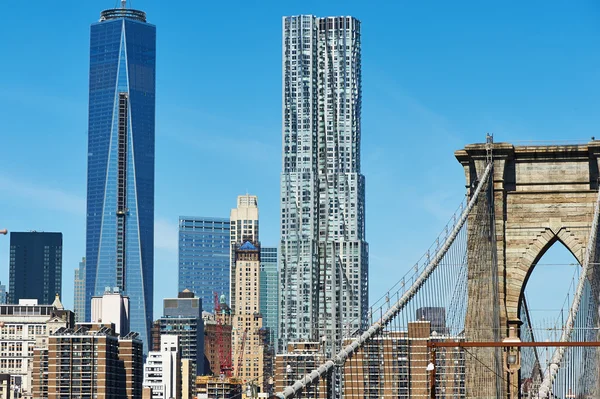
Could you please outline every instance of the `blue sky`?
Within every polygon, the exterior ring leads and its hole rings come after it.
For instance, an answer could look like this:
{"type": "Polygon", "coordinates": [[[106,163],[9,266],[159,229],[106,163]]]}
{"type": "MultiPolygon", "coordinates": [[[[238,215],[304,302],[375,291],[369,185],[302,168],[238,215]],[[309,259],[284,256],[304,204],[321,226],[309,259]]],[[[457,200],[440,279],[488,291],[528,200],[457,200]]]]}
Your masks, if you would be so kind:
{"type": "MultiPolygon", "coordinates": [[[[496,141],[586,141],[599,132],[600,86],[600,7],[595,1],[461,2],[413,1],[231,1],[223,2],[134,0],[131,6],[145,10],[158,31],[157,52],[155,317],[161,313],[161,299],[177,293],[177,219],[179,215],[228,216],[238,194],[249,193],[259,195],[262,245],[278,244],[279,177],[281,166],[281,16],[295,14],[352,15],[362,20],[363,114],[362,164],[367,183],[367,236],[370,246],[371,297],[390,287],[390,276],[400,277],[423,254],[464,196],[464,175],[452,152],[469,143],[484,141],[486,132],[494,133],[496,141]]],[[[102,9],[114,7],[116,0],[65,1],[6,2],[0,27],[0,188],[0,226],[13,231],[60,231],[64,233],[63,294],[65,304],[72,306],[73,271],[85,251],[85,219],[89,30],[102,9]]],[[[548,281],[556,281],[558,291],[566,286],[561,276],[572,276],[569,267],[551,266],[535,271],[532,292],[548,292],[548,281]]],[[[8,237],[0,237],[0,281],[8,282],[8,237]]],[[[552,249],[550,263],[570,263],[562,248],[552,249]]]]}

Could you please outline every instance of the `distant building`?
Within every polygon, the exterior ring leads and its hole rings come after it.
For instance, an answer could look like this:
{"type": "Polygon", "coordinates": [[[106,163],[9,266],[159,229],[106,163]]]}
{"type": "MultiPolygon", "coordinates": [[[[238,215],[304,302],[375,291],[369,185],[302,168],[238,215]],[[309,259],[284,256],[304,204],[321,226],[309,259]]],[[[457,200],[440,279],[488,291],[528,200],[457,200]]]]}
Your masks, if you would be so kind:
{"type": "Polygon", "coordinates": [[[263,317],[263,327],[268,329],[268,340],[271,347],[275,350],[277,349],[278,325],[279,297],[279,285],[278,260],[278,251],[276,247],[260,247],[260,312],[263,317]]]}
{"type": "MultiPolygon", "coordinates": [[[[163,317],[157,320],[153,329],[154,334],[165,335],[177,335],[179,338],[180,355],[182,360],[186,359],[190,360],[191,365],[190,380],[181,382],[184,387],[191,386],[190,390],[193,390],[195,376],[204,374],[204,326],[202,318],[202,302],[200,298],[194,297],[194,293],[186,289],[178,294],[178,298],[168,298],[163,300],[163,317]]],[[[161,338],[154,336],[152,342],[160,341],[161,338]]]]}
{"type": "Polygon", "coordinates": [[[214,312],[214,292],[228,296],[230,291],[230,220],[225,218],[199,217],[180,216],[179,221],[179,291],[189,289],[202,299],[202,303],[207,311],[214,312]]]}
{"type": "Polygon", "coordinates": [[[231,295],[236,297],[236,307],[232,309],[232,317],[233,333],[232,342],[234,358],[234,367],[235,375],[245,381],[253,381],[263,393],[265,389],[265,379],[271,376],[272,370],[265,370],[265,358],[267,350],[263,328],[263,321],[260,312],[260,286],[259,282],[260,270],[260,250],[258,244],[247,241],[237,247],[235,251],[236,268],[233,278],[237,281],[235,294],[231,295]]]}
{"type": "Polygon", "coordinates": [[[143,365],[143,343],[135,332],[123,337],[118,337],[114,331],[114,325],[110,324],[80,323],[75,329],[61,328],[49,336],[47,348],[35,348],[33,370],[34,377],[34,399],[86,398],[121,399],[142,399],[143,365]],[[70,367],[63,367],[66,363],[70,367]]]}
{"type": "Polygon", "coordinates": [[[7,297],[6,286],[2,284],[0,284],[0,304],[6,304],[7,302],[7,297]]]}
{"type": "Polygon", "coordinates": [[[204,353],[210,370],[205,369],[205,374],[211,374],[218,377],[221,373],[221,355],[225,356],[227,361],[232,365],[232,340],[231,309],[225,302],[225,295],[221,295],[220,311],[215,314],[203,312],[204,329],[205,333],[204,348],[204,353]]]}
{"type": "Polygon", "coordinates": [[[10,274],[8,303],[15,304],[21,299],[37,299],[40,305],[50,305],[54,300],[56,295],[61,295],[62,273],[62,233],[33,232],[10,232],[10,274]]]}
{"type": "Polygon", "coordinates": [[[115,333],[121,336],[127,335],[130,331],[130,302],[129,297],[123,295],[118,287],[111,288],[106,287],[104,294],[100,297],[92,297],[91,306],[91,322],[104,324],[111,323],[115,324],[115,333]]]}
{"type": "Polygon", "coordinates": [[[75,269],[74,284],[74,306],[75,318],[76,322],[82,322],[86,321],[85,319],[87,304],[86,306],[85,285],[85,257],[83,257],[81,262],[79,263],[79,267],[75,269]]]}
{"type": "Polygon", "coordinates": [[[242,394],[243,381],[238,378],[223,378],[208,376],[199,376],[196,380],[197,399],[239,399],[243,397],[242,394]]]}
{"type": "MultiPolygon", "coordinates": [[[[161,335],[160,351],[149,351],[144,368],[144,377],[143,386],[152,389],[152,399],[181,399],[181,387],[182,367],[179,349],[179,337],[176,335],[161,335]]],[[[183,399],[190,399],[186,397],[183,399]]]]}
{"type": "Polygon", "coordinates": [[[74,324],[74,315],[72,311],[65,309],[57,296],[52,305],[38,305],[37,299],[27,300],[21,299],[19,304],[0,305],[0,337],[3,347],[0,353],[0,373],[11,375],[11,384],[25,398],[32,398],[32,379],[33,349],[37,346],[43,346],[47,344],[48,336],[60,328],[71,328],[74,324]]]}
{"type": "MultiPolygon", "coordinates": [[[[316,369],[327,360],[318,342],[293,342],[288,344],[283,354],[276,355],[275,378],[274,382],[275,386],[274,391],[279,392],[283,391],[286,387],[292,385],[299,379],[303,378],[316,369]]],[[[317,384],[313,384],[306,388],[298,397],[298,399],[327,399],[327,379],[320,379],[317,384]]]]}
{"type": "Polygon", "coordinates": [[[446,313],[444,307],[422,307],[417,309],[416,314],[416,320],[421,321],[429,321],[431,326],[431,333],[436,332],[436,334],[447,334],[446,321],[446,313]]]}
{"type": "Polygon", "coordinates": [[[230,295],[229,297],[231,308],[236,310],[236,287],[237,281],[234,277],[236,273],[235,269],[236,265],[235,251],[237,247],[247,241],[259,243],[259,219],[258,200],[257,196],[245,194],[237,197],[237,207],[230,210],[231,239],[230,254],[230,295]]]}
{"type": "MultiPolygon", "coordinates": [[[[409,322],[407,330],[386,332],[368,341],[344,363],[343,372],[348,378],[343,379],[342,397],[349,399],[378,398],[401,398],[412,399],[429,397],[430,375],[425,371],[432,358],[428,344],[432,341],[443,341],[448,339],[459,341],[459,337],[451,337],[433,334],[430,321],[409,322]]],[[[465,398],[464,383],[464,351],[458,348],[448,348],[438,351],[436,359],[436,385],[438,390],[444,393],[443,398],[465,398]]],[[[353,339],[346,339],[344,345],[350,344],[353,339]]]]}

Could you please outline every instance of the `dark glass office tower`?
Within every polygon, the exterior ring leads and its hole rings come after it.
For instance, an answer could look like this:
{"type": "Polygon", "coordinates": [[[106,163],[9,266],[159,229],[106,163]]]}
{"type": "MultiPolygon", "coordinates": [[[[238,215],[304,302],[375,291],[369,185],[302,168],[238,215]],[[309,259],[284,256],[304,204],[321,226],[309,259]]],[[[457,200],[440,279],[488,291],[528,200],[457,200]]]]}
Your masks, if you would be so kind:
{"type": "Polygon", "coordinates": [[[51,305],[55,299],[56,293],[61,297],[62,269],[62,233],[34,232],[10,232],[10,259],[9,294],[8,303],[17,304],[20,299],[37,299],[39,305],[51,305]]]}
{"type": "Polygon", "coordinates": [[[91,25],[90,56],[88,149],[86,264],[86,320],[90,320],[90,300],[93,295],[102,295],[107,287],[119,287],[130,299],[130,318],[131,330],[139,333],[144,343],[144,351],[148,352],[148,340],[153,317],[153,238],[154,210],[155,116],[155,83],[156,27],[146,22],[145,12],[125,8],[124,1],[122,8],[106,10],[101,13],[100,21],[91,25]]]}

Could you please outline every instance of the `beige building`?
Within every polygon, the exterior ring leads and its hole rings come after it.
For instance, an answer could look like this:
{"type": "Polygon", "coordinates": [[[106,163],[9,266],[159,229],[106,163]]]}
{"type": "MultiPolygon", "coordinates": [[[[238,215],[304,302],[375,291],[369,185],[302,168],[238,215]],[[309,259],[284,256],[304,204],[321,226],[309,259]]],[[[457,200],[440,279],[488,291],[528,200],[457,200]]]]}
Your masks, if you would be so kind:
{"type": "Polygon", "coordinates": [[[260,285],[259,281],[260,271],[260,247],[248,241],[237,247],[235,252],[236,258],[235,274],[231,278],[236,280],[236,306],[233,310],[232,322],[233,326],[233,340],[232,344],[234,357],[234,374],[245,383],[253,382],[264,392],[265,384],[264,356],[266,348],[263,331],[263,321],[260,312],[260,285]]]}
{"type": "Polygon", "coordinates": [[[196,379],[196,385],[197,399],[240,399],[242,396],[242,387],[243,385],[241,380],[236,378],[224,378],[209,376],[198,376],[196,379]]]}
{"type": "MultiPolygon", "coordinates": [[[[231,243],[230,258],[230,276],[234,276],[236,264],[235,251],[237,247],[247,241],[255,243],[259,243],[258,204],[257,196],[247,194],[238,196],[237,201],[237,207],[232,209],[230,213],[230,239],[231,243]]],[[[236,306],[236,281],[232,278],[230,284],[230,302],[231,308],[235,310],[236,306]]]]}
{"type": "Polygon", "coordinates": [[[74,313],[65,309],[57,296],[52,305],[38,305],[36,299],[20,299],[18,305],[0,305],[0,373],[11,375],[10,385],[16,388],[24,398],[32,398],[32,367],[35,347],[47,345],[48,336],[61,327],[72,327],[74,323],[74,313]]]}
{"type": "Polygon", "coordinates": [[[35,399],[60,399],[66,397],[88,399],[119,399],[125,397],[129,399],[140,399],[142,395],[143,363],[143,345],[134,332],[125,337],[118,337],[114,330],[114,324],[103,324],[81,323],[75,329],[61,328],[49,336],[47,348],[36,348],[34,352],[33,373],[33,391],[35,399]]]}

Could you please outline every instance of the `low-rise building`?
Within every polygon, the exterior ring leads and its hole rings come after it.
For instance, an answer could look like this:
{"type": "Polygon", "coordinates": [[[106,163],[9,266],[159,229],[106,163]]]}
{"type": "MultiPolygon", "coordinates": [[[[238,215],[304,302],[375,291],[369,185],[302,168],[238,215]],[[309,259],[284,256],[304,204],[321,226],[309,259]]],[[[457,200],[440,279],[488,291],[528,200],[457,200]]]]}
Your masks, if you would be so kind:
{"type": "Polygon", "coordinates": [[[0,305],[0,373],[11,375],[10,386],[24,398],[32,398],[32,367],[35,347],[47,345],[48,336],[60,328],[71,328],[74,324],[74,313],[69,310],[65,310],[57,295],[52,305],[38,305],[37,299],[21,299],[18,304],[0,305]]]}
{"type": "Polygon", "coordinates": [[[207,376],[200,376],[196,378],[196,385],[197,399],[238,399],[242,398],[242,379],[234,378],[207,376]]]}
{"type": "MultiPolygon", "coordinates": [[[[144,368],[144,379],[143,386],[152,389],[152,399],[182,399],[181,387],[182,367],[179,349],[179,337],[176,335],[161,335],[160,351],[149,351],[144,368]]],[[[189,399],[189,397],[184,398],[189,399]]]]}

